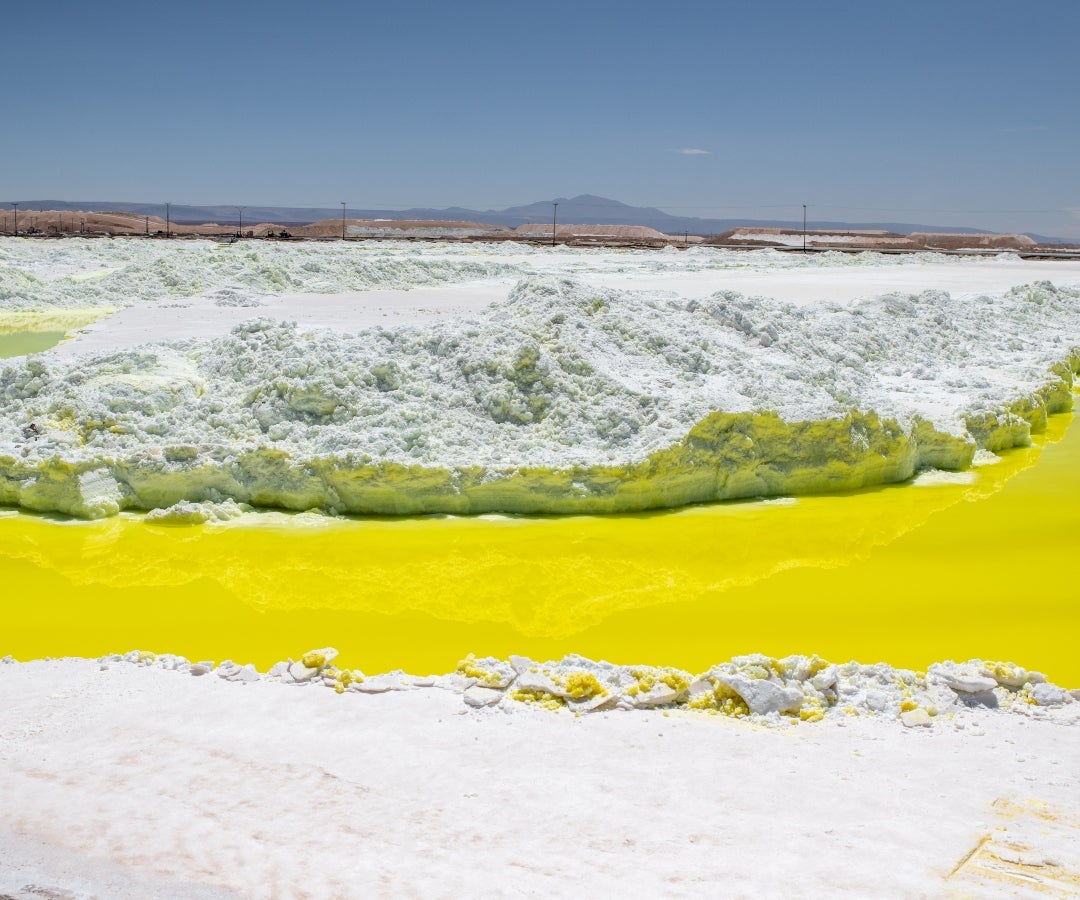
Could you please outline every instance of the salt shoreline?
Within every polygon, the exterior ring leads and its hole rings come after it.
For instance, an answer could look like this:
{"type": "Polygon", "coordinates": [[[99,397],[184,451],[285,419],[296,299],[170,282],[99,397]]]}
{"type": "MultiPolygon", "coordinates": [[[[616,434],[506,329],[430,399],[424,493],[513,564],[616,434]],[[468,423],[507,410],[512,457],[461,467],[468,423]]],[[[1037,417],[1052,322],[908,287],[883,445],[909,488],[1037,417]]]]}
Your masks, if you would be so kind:
{"type": "Polygon", "coordinates": [[[148,665],[69,659],[0,666],[0,792],[9,800],[0,838],[0,890],[29,899],[28,884],[81,897],[457,896],[470,891],[509,895],[770,896],[991,894],[1009,890],[1069,890],[1080,872],[1075,810],[1080,807],[1080,776],[1072,764],[1077,704],[1010,715],[978,705],[939,714],[931,727],[906,727],[890,716],[848,716],[792,726],[661,709],[577,716],[521,704],[519,711],[469,708],[456,691],[415,689],[358,697],[260,682],[234,683],[211,674],[196,678],[148,665]]]}

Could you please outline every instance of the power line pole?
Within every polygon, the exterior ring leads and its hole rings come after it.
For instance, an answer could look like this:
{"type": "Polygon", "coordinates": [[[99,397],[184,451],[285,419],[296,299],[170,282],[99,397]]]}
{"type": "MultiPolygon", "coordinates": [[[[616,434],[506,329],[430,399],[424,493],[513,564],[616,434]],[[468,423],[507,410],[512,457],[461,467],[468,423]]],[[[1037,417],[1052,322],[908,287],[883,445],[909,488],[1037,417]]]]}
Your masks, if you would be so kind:
{"type": "Polygon", "coordinates": [[[341,239],[344,241],[346,238],[346,227],[345,223],[346,219],[346,202],[341,200],[340,204],[342,208],[342,220],[341,239]]]}
{"type": "Polygon", "coordinates": [[[243,212],[244,207],[237,207],[239,215],[239,228],[238,237],[243,238],[243,222],[242,218],[243,212]]]}
{"type": "Polygon", "coordinates": [[[166,222],[167,226],[166,231],[166,236],[168,239],[171,235],[170,202],[165,202],[166,212],[166,222]]]}
{"type": "Polygon", "coordinates": [[[18,237],[18,219],[17,221],[18,204],[13,202],[12,204],[14,211],[14,235],[18,237]]]}
{"type": "Polygon", "coordinates": [[[807,209],[807,205],[802,203],[803,215],[803,222],[802,249],[805,254],[806,250],[806,231],[807,227],[806,223],[807,209]]]}
{"type": "Polygon", "coordinates": [[[558,201],[553,201],[553,223],[552,238],[551,245],[554,247],[556,243],[556,233],[557,211],[558,201]]]}

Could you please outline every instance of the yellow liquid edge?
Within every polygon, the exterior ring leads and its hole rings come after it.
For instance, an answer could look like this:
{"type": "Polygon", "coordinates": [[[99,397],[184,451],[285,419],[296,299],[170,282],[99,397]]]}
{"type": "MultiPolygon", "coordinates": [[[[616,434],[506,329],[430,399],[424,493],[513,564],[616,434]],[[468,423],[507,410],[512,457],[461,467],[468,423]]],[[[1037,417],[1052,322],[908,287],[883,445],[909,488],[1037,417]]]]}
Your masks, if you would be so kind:
{"type": "Polygon", "coordinates": [[[202,659],[254,662],[259,668],[323,645],[340,649],[339,663],[372,673],[398,668],[421,674],[451,671],[465,654],[558,658],[569,652],[625,664],[675,665],[697,673],[736,654],[816,653],[834,661],[858,660],[919,669],[939,659],[1006,659],[1041,670],[1058,683],[1080,686],[1080,607],[1073,560],[1080,521],[1080,432],[1070,414],[1055,416],[1030,448],[1006,452],[999,462],[968,472],[853,493],[694,507],[671,512],[613,517],[337,519],[311,514],[256,513],[224,525],[164,527],[132,514],[92,523],[0,510],[0,653],[23,659],[144,649],[202,659]]]}

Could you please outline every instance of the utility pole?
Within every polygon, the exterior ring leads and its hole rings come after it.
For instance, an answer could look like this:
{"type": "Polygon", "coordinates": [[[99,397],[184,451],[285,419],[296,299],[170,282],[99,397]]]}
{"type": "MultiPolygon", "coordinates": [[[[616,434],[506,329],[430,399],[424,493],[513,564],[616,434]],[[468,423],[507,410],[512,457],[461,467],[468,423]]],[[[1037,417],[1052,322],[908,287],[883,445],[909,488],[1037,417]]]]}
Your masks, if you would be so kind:
{"type": "Polygon", "coordinates": [[[346,238],[346,227],[345,223],[346,219],[346,202],[341,200],[340,204],[342,208],[342,222],[341,239],[344,241],[346,238]]]}
{"type": "Polygon", "coordinates": [[[166,211],[166,222],[167,226],[166,231],[166,237],[169,238],[171,234],[170,206],[170,201],[165,203],[166,211]]]}
{"type": "Polygon", "coordinates": [[[807,226],[806,224],[807,208],[807,204],[802,204],[803,214],[803,234],[802,249],[805,254],[806,251],[806,230],[807,226]]]}
{"type": "Polygon", "coordinates": [[[243,212],[244,207],[237,207],[239,215],[239,228],[238,237],[243,237],[243,222],[242,218],[243,212]]]}
{"type": "Polygon", "coordinates": [[[14,235],[18,237],[18,219],[17,221],[18,204],[13,202],[12,204],[14,211],[14,235]]]}
{"type": "Polygon", "coordinates": [[[149,236],[148,219],[148,215],[144,217],[145,232],[146,236],[149,236]]]}
{"type": "Polygon", "coordinates": [[[558,201],[553,201],[553,223],[552,238],[551,245],[554,247],[556,243],[556,233],[557,211],[558,201]]]}

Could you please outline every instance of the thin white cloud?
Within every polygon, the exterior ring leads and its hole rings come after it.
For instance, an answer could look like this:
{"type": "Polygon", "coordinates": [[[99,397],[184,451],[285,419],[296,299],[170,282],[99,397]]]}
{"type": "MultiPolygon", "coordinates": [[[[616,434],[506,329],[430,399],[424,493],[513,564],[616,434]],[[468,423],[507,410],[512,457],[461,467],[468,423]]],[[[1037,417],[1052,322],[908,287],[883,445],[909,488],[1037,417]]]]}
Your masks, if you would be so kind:
{"type": "Polygon", "coordinates": [[[674,151],[675,152],[682,155],[709,155],[711,151],[699,148],[681,148],[674,151]]]}
{"type": "Polygon", "coordinates": [[[1068,208],[1067,211],[1071,216],[1079,220],[1080,220],[1080,206],[1075,208],[1068,208]]]}

